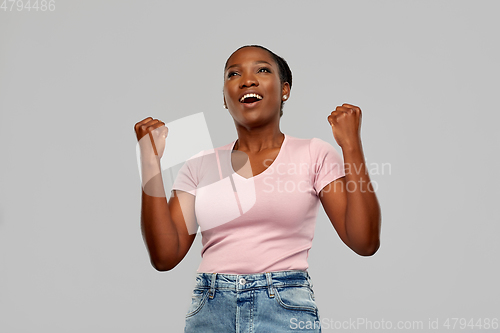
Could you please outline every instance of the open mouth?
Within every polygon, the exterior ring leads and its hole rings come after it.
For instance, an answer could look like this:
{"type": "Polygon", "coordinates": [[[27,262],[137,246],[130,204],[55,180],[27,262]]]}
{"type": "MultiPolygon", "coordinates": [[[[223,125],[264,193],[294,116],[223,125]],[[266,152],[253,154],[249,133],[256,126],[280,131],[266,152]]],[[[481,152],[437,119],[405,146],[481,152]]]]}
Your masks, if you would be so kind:
{"type": "Polygon", "coordinates": [[[247,97],[249,98],[245,98],[243,101],[243,103],[247,104],[257,102],[255,101],[259,101],[261,100],[256,97],[247,97]]]}
{"type": "Polygon", "coordinates": [[[249,93],[247,94],[246,94],[240,98],[240,103],[244,104],[246,106],[251,106],[256,104],[264,98],[260,95],[255,93],[249,93]]]}

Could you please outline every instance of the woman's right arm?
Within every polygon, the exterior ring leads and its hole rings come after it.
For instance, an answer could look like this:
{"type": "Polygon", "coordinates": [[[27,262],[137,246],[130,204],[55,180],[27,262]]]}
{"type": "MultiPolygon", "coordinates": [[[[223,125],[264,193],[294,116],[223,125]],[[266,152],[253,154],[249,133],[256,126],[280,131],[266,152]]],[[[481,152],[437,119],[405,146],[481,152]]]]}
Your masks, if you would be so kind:
{"type": "Polygon", "coordinates": [[[188,223],[194,224],[194,209],[189,210],[184,207],[194,207],[194,196],[186,192],[174,190],[168,204],[165,197],[155,197],[147,195],[143,189],[142,194],[141,219],[141,227],[144,240],[147,247],[152,265],[159,271],[167,271],[172,269],[180,263],[189,250],[196,236],[196,232],[189,234],[187,226],[188,223]],[[191,212],[190,222],[187,216],[184,218],[185,214],[191,212]]]}
{"type": "Polygon", "coordinates": [[[181,191],[173,191],[170,199],[167,203],[159,161],[163,153],[166,134],[169,129],[162,130],[163,123],[149,117],[134,125],[141,148],[141,169],[143,181],[141,211],[141,227],[143,238],[149,253],[151,264],[159,271],[167,271],[173,269],[184,258],[191,246],[196,236],[197,226],[194,210],[194,195],[181,191]],[[154,138],[155,146],[151,145],[148,136],[150,132],[154,134],[150,137],[154,138]]]}

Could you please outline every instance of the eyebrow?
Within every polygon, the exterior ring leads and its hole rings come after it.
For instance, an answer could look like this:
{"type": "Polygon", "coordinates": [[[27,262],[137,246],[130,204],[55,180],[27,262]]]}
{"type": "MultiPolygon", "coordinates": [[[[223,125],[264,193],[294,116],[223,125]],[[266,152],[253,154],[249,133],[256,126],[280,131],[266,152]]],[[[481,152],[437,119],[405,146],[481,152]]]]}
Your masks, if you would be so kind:
{"type": "MultiPolygon", "coordinates": [[[[267,64],[271,66],[272,66],[269,62],[261,60],[259,61],[255,61],[254,64],[266,63],[267,64]]],[[[226,69],[226,71],[233,67],[236,67],[241,65],[239,64],[235,64],[230,66],[226,69]]]]}

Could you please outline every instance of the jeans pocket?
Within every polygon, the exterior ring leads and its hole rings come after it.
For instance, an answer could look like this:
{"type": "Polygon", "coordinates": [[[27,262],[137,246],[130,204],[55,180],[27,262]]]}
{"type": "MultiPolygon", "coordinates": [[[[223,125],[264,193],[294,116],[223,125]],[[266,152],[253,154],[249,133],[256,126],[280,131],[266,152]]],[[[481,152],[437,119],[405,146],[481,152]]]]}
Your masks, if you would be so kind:
{"type": "Polygon", "coordinates": [[[307,286],[290,286],[288,287],[274,287],[275,293],[275,297],[277,301],[283,308],[291,310],[295,310],[308,311],[312,312],[316,314],[318,310],[316,303],[314,299],[314,295],[311,288],[307,286]]]}
{"type": "Polygon", "coordinates": [[[192,316],[199,312],[205,303],[208,296],[208,289],[202,288],[195,288],[192,293],[190,306],[189,306],[185,317],[187,318],[192,316]]]}

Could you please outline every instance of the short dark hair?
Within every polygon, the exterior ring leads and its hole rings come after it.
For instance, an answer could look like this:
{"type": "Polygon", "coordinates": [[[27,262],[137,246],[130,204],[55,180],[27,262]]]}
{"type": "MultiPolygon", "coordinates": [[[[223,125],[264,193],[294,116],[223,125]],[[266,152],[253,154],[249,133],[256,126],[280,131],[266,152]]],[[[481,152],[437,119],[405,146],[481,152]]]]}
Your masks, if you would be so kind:
{"type": "MultiPolygon", "coordinates": [[[[279,56],[273,52],[266,48],[260,45],[245,45],[240,47],[232,53],[230,57],[226,60],[225,67],[226,68],[228,64],[229,59],[235,52],[243,48],[250,47],[257,47],[267,51],[271,55],[275,62],[279,70],[279,75],[281,84],[288,82],[291,90],[292,84],[292,73],[285,59],[279,56]]],[[[280,107],[280,118],[283,114],[283,106],[284,102],[282,99],[280,107]]]]}

